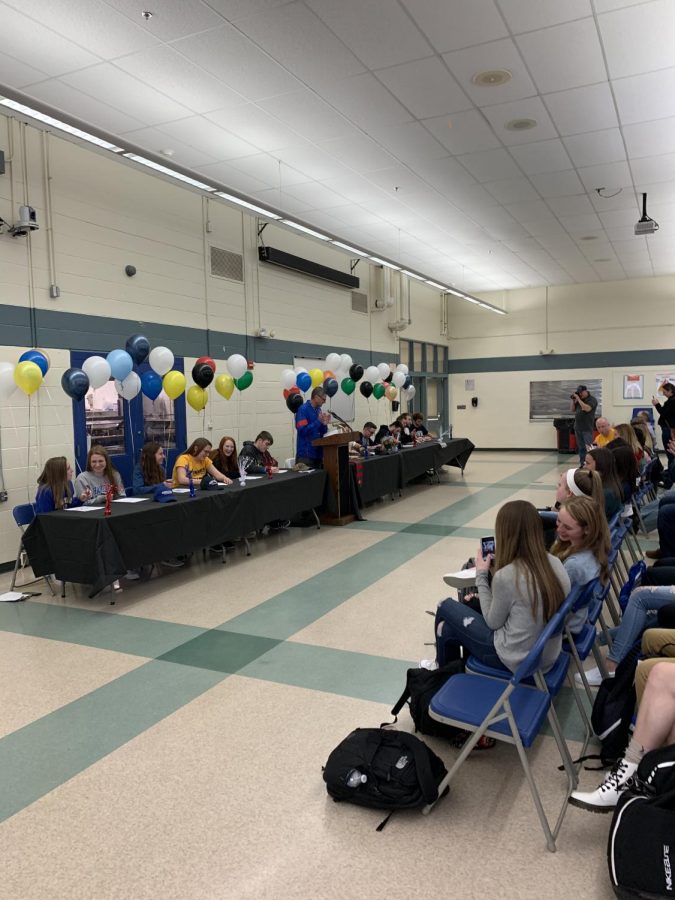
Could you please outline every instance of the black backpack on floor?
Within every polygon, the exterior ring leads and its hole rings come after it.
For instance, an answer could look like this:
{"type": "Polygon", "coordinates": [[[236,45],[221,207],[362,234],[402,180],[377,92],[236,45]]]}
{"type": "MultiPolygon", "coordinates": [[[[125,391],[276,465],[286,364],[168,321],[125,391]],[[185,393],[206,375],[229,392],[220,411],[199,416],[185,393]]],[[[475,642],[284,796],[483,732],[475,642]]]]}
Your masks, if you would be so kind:
{"type": "MultiPolygon", "coordinates": [[[[323,770],[323,777],[329,794],[337,801],[347,801],[369,808],[393,810],[421,807],[438,799],[438,786],[447,773],[442,760],[423,742],[409,733],[387,728],[364,728],[354,730],[331,752],[323,770]]],[[[388,818],[377,829],[382,830],[388,818]]]]}
{"type": "Polygon", "coordinates": [[[601,742],[600,757],[604,766],[612,765],[621,758],[629,742],[630,728],[636,705],[636,694],[634,686],[635,673],[640,652],[640,644],[638,640],[626,656],[618,665],[614,676],[603,680],[598,690],[592,711],[591,721],[594,732],[601,742]]]}
{"type": "Polygon", "coordinates": [[[616,896],[624,899],[673,897],[675,893],[675,745],[648,752],[643,758],[627,790],[621,794],[611,824],[607,848],[609,875],[616,896]]]}
{"type": "Polygon", "coordinates": [[[427,735],[452,739],[459,733],[460,729],[437,721],[430,717],[428,711],[431,699],[450,677],[464,671],[464,662],[460,660],[453,660],[444,666],[432,671],[421,668],[407,669],[406,686],[401,696],[390,712],[396,718],[404,705],[408,702],[410,713],[415,725],[415,730],[427,735]]]}

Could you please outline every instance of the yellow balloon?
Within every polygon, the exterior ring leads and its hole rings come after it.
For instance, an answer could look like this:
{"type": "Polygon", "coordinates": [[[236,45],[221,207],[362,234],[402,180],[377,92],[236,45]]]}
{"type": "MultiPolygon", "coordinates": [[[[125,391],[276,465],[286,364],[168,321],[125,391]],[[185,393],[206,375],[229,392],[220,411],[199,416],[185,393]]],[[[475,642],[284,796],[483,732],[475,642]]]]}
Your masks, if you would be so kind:
{"type": "Polygon", "coordinates": [[[233,393],[235,385],[235,380],[231,375],[221,374],[215,378],[215,387],[218,393],[226,399],[229,400],[233,393]]]}
{"type": "Polygon", "coordinates": [[[208,391],[196,385],[192,385],[187,391],[186,396],[187,401],[194,410],[198,412],[202,411],[205,407],[208,401],[208,391]]]}
{"type": "Polygon", "coordinates": [[[316,368],[309,371],[309,374],[311,378],[311,383],[312,387],[317,387],[322,385],[324,379],[324,375],[322,370],[316,368]]]}
{"type": "Polygon", "coordinates": [[[26,394],[30,396],[39,388],[43,380],[42,372],[40,368],[36,363],[29,361],[19,362],[14,371],[14,380],[18,387],[26,394]]]}
{"type": "Polygon", "coordinates": [[[175,400],[182,394],[185,389],[186,381],[184,374],[176,370],[171,370],[165,374],[162,380],[163,389],[167,395],[171,400],[175,400]]]}

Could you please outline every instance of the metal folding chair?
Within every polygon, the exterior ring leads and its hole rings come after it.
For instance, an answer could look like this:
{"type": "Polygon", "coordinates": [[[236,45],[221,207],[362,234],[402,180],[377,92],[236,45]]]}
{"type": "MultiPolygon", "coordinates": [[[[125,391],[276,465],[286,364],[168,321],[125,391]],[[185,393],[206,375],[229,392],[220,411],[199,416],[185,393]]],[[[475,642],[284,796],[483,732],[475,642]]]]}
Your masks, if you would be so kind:
{"type": "MultiPolygon", "coordinates": [[[[23,544],[23,536],[27,527],[32,523],[35,517],[35,511],[33,503],[26,503],[14,507],[12,513],[15,521],[21,532],[21,536],[13,573],[10,589],[12,592],[16,586],[17,576],[21,568],[22,573],[29,562],[28,557],[23,544]]],[[[51,592],[53,597],[55,594],[54,588],[48,576],[40,576],[29,581],[21,582],[18,587],[24,587],[32,585],[44,580],[51,592]]]]}

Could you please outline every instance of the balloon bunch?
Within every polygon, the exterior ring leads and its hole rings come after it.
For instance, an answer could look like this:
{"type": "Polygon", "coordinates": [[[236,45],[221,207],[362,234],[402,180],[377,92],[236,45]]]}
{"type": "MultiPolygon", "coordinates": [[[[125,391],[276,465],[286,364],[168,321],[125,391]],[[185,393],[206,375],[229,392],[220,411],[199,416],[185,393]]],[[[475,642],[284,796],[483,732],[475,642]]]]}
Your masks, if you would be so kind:
{"type": "Polygon", "coordinates": [[[9,362],[0,362],[0,398],[7,400],[17,388],[23,391],[27,396],[31,396],[40,386],[50,366],[50,360],[48,355],[45,351],[37,349],[30,349],[21,354],[16,366],[9,362]]]}
{"type": "Polygon", "coordinates": [[[226,366],[229,374],[215,375],[216,369],[216,363],[211,357],[203,356],[197,359],[192,371],[192,378],[195,384],[188,389],[186,396],[187,401],[192,408],[199,412],[204,409],[208,401],[208,386],[213,382],[217,392],[227,400],[231,399],[235,386],[239,391],[243,391],[253,383],[253,374],[248,369],[248,362],[245,357],[240,354],[232,354],[226,361],[226,366]]]}

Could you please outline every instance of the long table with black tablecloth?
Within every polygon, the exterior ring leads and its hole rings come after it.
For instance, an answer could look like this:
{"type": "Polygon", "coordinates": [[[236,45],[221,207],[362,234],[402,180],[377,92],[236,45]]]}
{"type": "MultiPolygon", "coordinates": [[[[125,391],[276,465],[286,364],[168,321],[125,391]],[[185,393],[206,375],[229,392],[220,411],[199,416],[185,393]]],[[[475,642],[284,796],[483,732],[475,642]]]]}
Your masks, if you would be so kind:
{"type": "Polygon", "coordinates": [[[360,507],[382,496],[395,493],[411,481],[428,471],[437,471],[444,465],[453,465],[463,470],[474,448],[473,443],[464,437],[445,441],[431,441],[401,449],[391,454],[372,455],[367,459],[353,460],[351,469],[357,498],[360,507]]]}
{"type": "Polygon", "coordinates": [[[175,494],[177,502],[157,503],[150,499],[135,503],[113,502],[111,516],[105,517],[103,507],[88,512],[58,511],[38,515],[25,533],[23,541],[35,576],[54,574],[58,580],[92,585],[92,596],[128,571],[244,536],[274,520],[292,518],[303,511],[320,508],[329,502],[327,474],[322,470],[305,473],[286,472],[269,478],[249,479],[243,486],[236,482],[216,490],[198,491],[193,499],[186,493],[175,494]]]}

